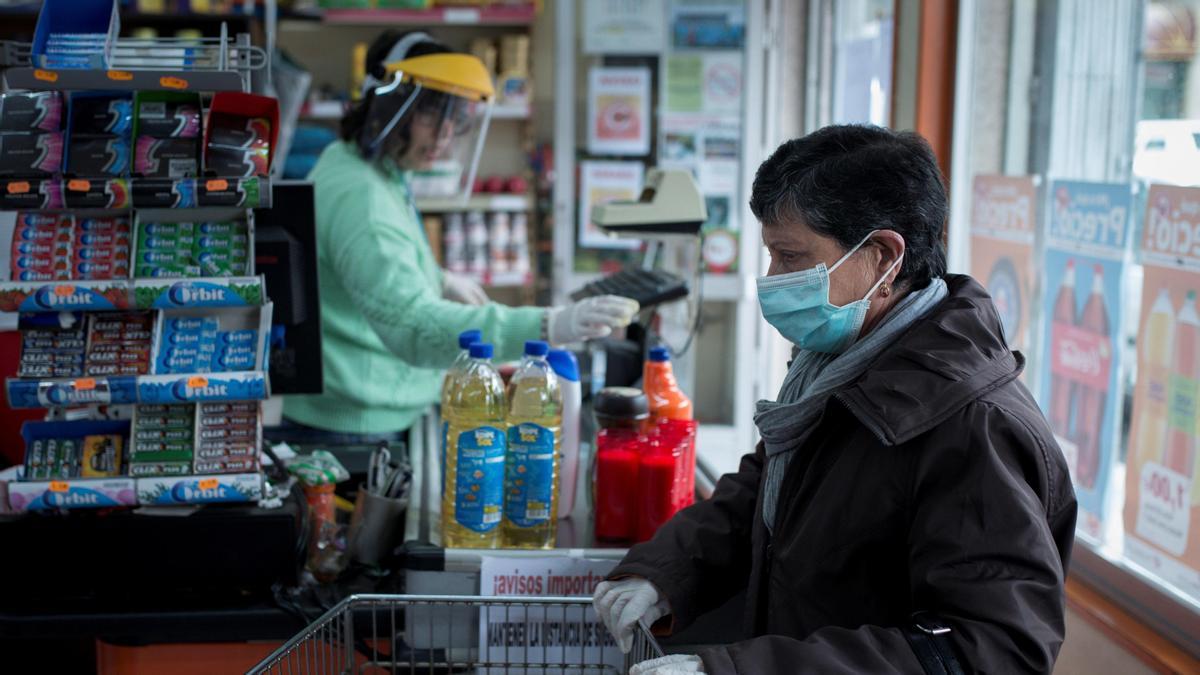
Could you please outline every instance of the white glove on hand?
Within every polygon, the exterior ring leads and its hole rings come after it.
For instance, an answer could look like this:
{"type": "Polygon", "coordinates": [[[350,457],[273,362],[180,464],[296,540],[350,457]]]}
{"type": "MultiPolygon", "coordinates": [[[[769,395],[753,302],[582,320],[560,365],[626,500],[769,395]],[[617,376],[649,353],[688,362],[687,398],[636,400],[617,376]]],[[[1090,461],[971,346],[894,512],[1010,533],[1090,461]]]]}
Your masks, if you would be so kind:
{"type": "Polygon", "coordinates": [[[466,276],[444,270],[442,280],[442,292],[445,299],[468,305],[483,305],[488,303],[489,299],[482,287],[472,279],[466,276]]]}
{"type": "Polygon", "coordinates": [[[667,600],[651,582],[642,578],[632,577],[610,582],[602,582],[597,586],[593,598],[593,604],[597,613],[609,631],[616,639],[623,653],[629,653],[633,645],[633,629],[639,620],[644,620],[648,626],[670,613],[667,600]]]}
{"type": "Polygon", "coordinates": [[[629,670],[629,675],[704,675],[702,660],[696,655],[680,655],[676,654],[642,662],[635,665],[629,670]]]}
{"type": "Polygon", "coordinates": [[[569,305],[549,309],[547,337],[550,343],[557,345],[568,344],[582,340],[607,337],[614,328],[627,326],[639,309],[638,303],[632,299],[609,295],[590,297],[569,305]]]}

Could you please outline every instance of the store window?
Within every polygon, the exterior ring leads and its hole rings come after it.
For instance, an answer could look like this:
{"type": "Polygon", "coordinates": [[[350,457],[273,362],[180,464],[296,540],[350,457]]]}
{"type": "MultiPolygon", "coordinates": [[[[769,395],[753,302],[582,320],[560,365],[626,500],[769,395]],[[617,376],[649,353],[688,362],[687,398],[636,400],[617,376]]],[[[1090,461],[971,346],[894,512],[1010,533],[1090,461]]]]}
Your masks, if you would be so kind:
{"type": "Polygon", "coordinates": [[[1200,66],[1196,30],[1200,0],[1015,0],[996,2],[962,2],[952,175],[951,266],[968,272],[990,288],[1009,342],[1028,357],[1023,380],[1043,409],[1070,465],[1080,507],[1074,576],[1085,578],[1192,653],[1200,651],[1200,424],[1200,120],[1200,66]]]}

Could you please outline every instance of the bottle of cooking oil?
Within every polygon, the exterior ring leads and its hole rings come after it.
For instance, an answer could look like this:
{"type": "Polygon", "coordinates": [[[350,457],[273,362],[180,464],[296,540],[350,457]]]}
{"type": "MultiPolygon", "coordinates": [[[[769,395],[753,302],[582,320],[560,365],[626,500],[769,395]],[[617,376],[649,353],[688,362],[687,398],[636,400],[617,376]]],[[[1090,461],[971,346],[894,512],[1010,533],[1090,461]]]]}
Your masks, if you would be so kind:
{"type": "Polygon", "coordinates": [[[476,342],[469,347],[470,361],[462,374],[445,410],[448,443],[445,466],[442,508],[442,541],[446,548],[496,548],[500,543],[500,532],[506,447],[505,420],[506,402],[502,380],[490,362],[493,352],[492,344],[476,342]]]}
{"type": "Polygon", "coordinates": [[[505,504],[503,528],[505,546],[519,548],[551,548],[555,546],[557,519],[559,456],[562,433],[562,394],[555,374],[546,359],[549,348],[546,342],[530,341],[525,343],[525,357],[510,381],[508,389],[508,456],[505,474],[505,504]]]}
{"type": "MultiPolygon", "coordinates": [[[[448,414],[450,398],[457,389],[459,380],[471,361],[469,350],[470,345],[482,341],[482,332],[477,329],[470,329],[459,334],[458,341],[461,351],[445,374],[441,393],[442,425],[442,437],[439,452],[442,475],[445,476],[448,441],[448,414]]],[[[445,480],[442,481],[443,496],[444,496],[445,480]]]]}

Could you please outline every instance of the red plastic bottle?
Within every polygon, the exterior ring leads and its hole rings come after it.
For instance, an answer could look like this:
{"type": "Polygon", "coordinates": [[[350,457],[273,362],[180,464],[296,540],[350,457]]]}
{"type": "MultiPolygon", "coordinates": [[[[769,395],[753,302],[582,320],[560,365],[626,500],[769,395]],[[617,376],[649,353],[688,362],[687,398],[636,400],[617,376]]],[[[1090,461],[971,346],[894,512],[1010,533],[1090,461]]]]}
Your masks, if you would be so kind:
{"type": "Polygon", "coordinates": [[[598,427],[593,482],[593,498],[595,525],[595,537],[598,541],[615,542],[633,542],[638,536],[639,464],[648,444],[643,428],[649,416],[648,399],[641,390],[621,387],[610,387],[599,391],[593,406],[598,427]]]}
{"type": "Polygon", "coordinates": [[[673,490],[672,502],[677,510],[691,504],[694,500],[695,448],[696,424],[693,420],[693,409],[691,401],[680,389],[674,376],[667,347],[651,348],[644,368],[643,385],[649,400],[651,429],[650,434],[658,436],[661,443],[672,443],[678,446],[679,451],[676,463],[676,485],[673,490]]]}
{"type": "MultiPolygon", "coordinates": [[[[1061,438],[1073,439],[1071,424],[1073,410],[1077,396],[1077,384],[1062,377],[1051,377],[1050,388],[1049,422],[1054,433],[1061,438]]],[[[1077,324],[1075,298],[1075,274],[1074,259],[1068,260],[1064,278],[1057,294],[1052,317],[1053,326],[1073,327],[1077,324]]],[[[1052,354],[1050,358],[1059,359],[1059,354],[1052,354]]],[[[1073,471],[1077,467],[1070,467],[1073,471]]]]}
{"type": "MultiPolygon", "coordinates": [[[[1088,488],[1094,487],[1100,468],[1100,442],[1103,432],[1104,415],[1108,394],[1107,388],[1081,385],[1076,389],[1077,402],[1076,436],[1078,440],[1078,482],[1088,488]]],[[[1080,327],[1102,338],[1108,338],[1110,329],[1109,320],[1104,303],[1103,266],[1095,265],[1091,293],[1084,307],[1080,320],[1080,327]]],[[[1103,359],[1098,355],[1097,360],[1103,359]]]]}

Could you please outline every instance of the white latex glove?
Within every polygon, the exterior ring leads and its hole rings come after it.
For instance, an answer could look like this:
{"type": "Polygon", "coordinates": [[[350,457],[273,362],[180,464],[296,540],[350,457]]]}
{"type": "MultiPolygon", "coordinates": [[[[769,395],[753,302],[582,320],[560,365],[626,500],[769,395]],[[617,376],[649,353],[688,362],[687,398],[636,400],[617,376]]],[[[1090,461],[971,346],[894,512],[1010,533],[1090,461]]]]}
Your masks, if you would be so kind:
{"type": "Polygon", "coordinates": [[[646,579],[634,577],[624,579],[601,582],[594,591],[593,604],[597,613],[609,631],[616,639],[623,653],[629,653],[633,645],[633,630],[639,620],[644,620],[648,626],[670,613],[667,600],[655,586],[646,579]]]}
{"type": "Polygon", "coordinates": [[[607,337],[617,327],[627,326],[639,309],[638,303],[633,300],[617,296],[608,295],[587,298],[565,306],[550,308],[547,324],[548,328],[548,341],[553,344],[560,345],[591,339],[607,337]]]}
{"type": "Polygon", "coordinates": [[[442,292],[445,299],[468,305],[485,305],[489,299],[482,287],[472,279],[466,276],[444,270],[442,280],[442,292]]]}
{"type": "Polygon", "coordinates": [[[693,674],[704,675],[702,659],[694,655],[680,655],[676,654],[642,662],[634,665],[629,671],[629,675],[689,675],[693,674]]]}

